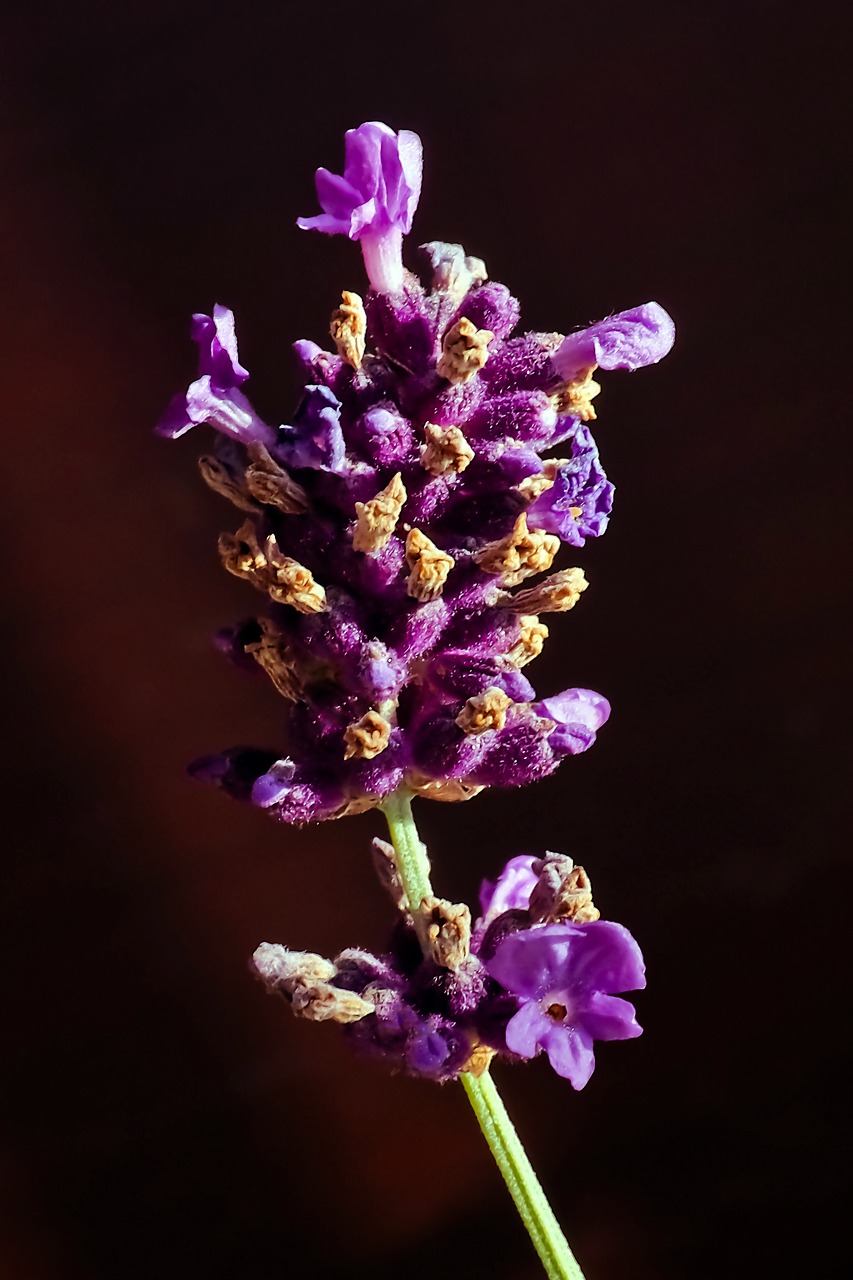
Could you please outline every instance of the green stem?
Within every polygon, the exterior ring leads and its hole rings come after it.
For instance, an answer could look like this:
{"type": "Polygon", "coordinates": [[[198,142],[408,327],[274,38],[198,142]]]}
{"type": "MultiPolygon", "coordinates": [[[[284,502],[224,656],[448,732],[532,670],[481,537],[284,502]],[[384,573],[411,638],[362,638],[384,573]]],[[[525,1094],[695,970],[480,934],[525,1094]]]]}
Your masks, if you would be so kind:
{"type": "Polygon", "coordinates": [[[411,809],[412,793],[404,789],[400,789],[388,797],[382,805],[397,857],[397,868],[407,897],[412,910],[416,911],[423,899],[433,895],[430,879],[430,866],[425,847],[419,839],[411,809]]]}
{"type": "Polygon", "coordinates": [[[583,1274],[572,1253],[529,1160],[490,1074],[487,1070],[478,1078],[466,1073],[461,1076],[462,1083],[482,1131],[528,1233],[550,1280],[584,1280],[583,1274]]]}
{"type": "MultiPolygon", "coordinates": [[[[481,1129],[545,1270],[549,1280],[585,1280],[543,1191],[491,1076],[487,1071],[478,1077],[463,1072],[461,1080],[481,1129]]],[[[427,852],[418,835],[411,809],[412,793],[402,789],[389,797],[382,805],[397,857],[398,871],[409,903],[416,908],[424,898],[432,895],[427,852]]]]}

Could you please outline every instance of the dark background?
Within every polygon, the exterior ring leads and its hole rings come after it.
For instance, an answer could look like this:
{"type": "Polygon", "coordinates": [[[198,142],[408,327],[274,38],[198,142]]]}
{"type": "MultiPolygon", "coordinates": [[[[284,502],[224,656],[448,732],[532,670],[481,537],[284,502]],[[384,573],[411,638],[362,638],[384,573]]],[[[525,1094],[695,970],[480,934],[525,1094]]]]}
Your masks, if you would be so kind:
{"type": "Polygon", "coordinates": [[[640,938],[650,967],[639,1042],[603,1048],[589,1088],[577,1095],[542,1062],[494,1073],[590,1280],[846,1275],[839,1246],[848,1212],[836,1194],[846,1070],[850,893],[841,805],[850,762],[846,651],[838,607],[849,581],[849,319],[840,268],[853,214],[847,158],[850,26],[846,6],[761,3],[370,5],[48,3],[6,17],[0,60],[0,354],[2,361],[5,765],[4,1022],[2,1277],[18,1280],[100,1280],[483,1276],[533,1280],[540,1272],[459,1089],[392,1077],[349,1057],[335,1028],[295,1022],[248,977],[247,957],[262,938],[330,954],[346,944],[381,948],[391,916],[366,859],[376,815],[293,831],[185,781],[186,760],[232,742],[278,743],[274,691],[224,667],[208,635],[249,608],[244,587],[219,571],[214,537],[234,516],[196,477],[204,431],[169,445],[150,432],[168,397],[195,374],[187,318],[219,299],[234,308],[254,401],[265,418],[285,420],[295,397],[288,343],[323,334],[341,289],[364,285],[357,247],[295,230],[294,217],[315,212],[312,175],[318,163],[340,169],[343,130],[371,118],[419,131],[427,151],[424,192],[407,258],[422,239],[460,241],[521,297],[525,328],[564,330],[655,297],[675,315],[679,340],[662,366],[605,379],[596,434],[619,496],[608,537],[579,553],[593,586],[576,612],[556,622],[533,677],[543,695],[575,683],[607,693],[615,712],[594,750],[527,792],[486,794],[467,806],[418,805],[442,893],[467,897],[514,852],[556,847],[585,862],[602,909],[640,938]]]}

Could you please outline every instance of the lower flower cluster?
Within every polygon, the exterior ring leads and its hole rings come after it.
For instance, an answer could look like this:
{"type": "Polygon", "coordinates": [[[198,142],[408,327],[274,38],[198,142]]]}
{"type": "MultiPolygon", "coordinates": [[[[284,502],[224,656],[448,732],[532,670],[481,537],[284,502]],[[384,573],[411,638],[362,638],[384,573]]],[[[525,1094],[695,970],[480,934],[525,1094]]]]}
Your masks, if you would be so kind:
{"type": "Polygon", "coordinates": [[[373,854],[381,877],[402,912],[386,955],[376,956],[359,949],[346,949],[333,960],[264,942],[255,953],[252,964],[269,991],[284,996],[299,1017],[341,1022],[354,1049],[397,1070],[443,1082],[465,1073],[482,1074],[496,1054],[513,1059],[530,1059],[544,1050],[554,1070],[579,1090],[588,1082],[594,1067],[593,1041],[635,1038],[641,1033],[633,1006],[618,994],[645,987],[644,965],[638,945],[625,927],[599,918],[586,871],[561,854],[524,855],[511,859],[497,880],[481,886],[481,915],[473,924],[468,906],[428,896],[413,911],[399,882],[392,846],[376,839],[373,854]]]}

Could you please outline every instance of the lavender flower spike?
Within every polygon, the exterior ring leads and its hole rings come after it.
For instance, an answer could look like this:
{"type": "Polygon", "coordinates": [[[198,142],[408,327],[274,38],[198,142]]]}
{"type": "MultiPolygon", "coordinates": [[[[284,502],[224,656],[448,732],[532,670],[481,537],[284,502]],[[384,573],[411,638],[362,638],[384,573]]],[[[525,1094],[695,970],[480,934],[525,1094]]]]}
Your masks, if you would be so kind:
{"type": "Polygon", "coordinates": [[[597,366],[607,370],[634,370],[660,361],[672,348],[675,335],[674,323],[666,311],[656,302],[651,302],[606,318],[584,330],[568,335],[553,356],[552,361],[561,378],[571,381],[597,366]]]}
{"type": "Polygon", "coordinates": [[[396,134],[386,125],[378,122],[368,122],[346,133],[344,174],[336,175],[323,168],[317,170],[315,179],[318,199],[324,213],[313,217],[296,219],[301,229],[314,229],[330,234],[342,234],[360,242],[369,280],[374,289],[382,293],[396,294],[402,290],[404,280],[401,249],[403,234],[408,234],[420,194],[422,170],[422,146],[417,134],[404,130],[396,134]]]}
{"type": "Polygon", "coordinates": [[[485,962],[490,975],[519,1000],[520,1007],[508,1023],[505,1031],[507,1049],[527,1059],[544,1049],[554,1070],[579,1090],[588,1082],[594,1068],[593,1041],[635,1038],[642,1033],[631,1004],[616,997],[616,993],[645,987],[644,965],[638,945],[626,928],[616,923],[599,920],[586,923],[551,924],[511,934],[500,942],[493,957],[485,962]]]}

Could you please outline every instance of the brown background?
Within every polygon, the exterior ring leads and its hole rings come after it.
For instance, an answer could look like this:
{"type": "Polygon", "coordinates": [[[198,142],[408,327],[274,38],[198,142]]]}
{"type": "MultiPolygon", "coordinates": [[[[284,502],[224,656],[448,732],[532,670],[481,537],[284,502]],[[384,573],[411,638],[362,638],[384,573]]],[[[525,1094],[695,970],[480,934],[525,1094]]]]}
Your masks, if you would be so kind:
{"type": "Polygon", "coordinates": [[[655,297],[676,316],[678,345],[660,368],[606,379],[597,434],[619,497],[609,535],[580,554],[593,586],[532,672],[543,694],[574,683],[606,692],[616,711],[595,749],[537,787],[451,807],[419,805],[442,892],[467,896],[511,854],[550,847],[572,853],[590,868],[604,913],[631,926],[649,959],[641,1041],[604,1048],[588,1090],[576,1095],[541,1062],[496,1074],[590,1280],[843,1275],[834,1207],[847,1030],[850,877],[843,864],[842,790],[851,764],[839,603],[849,579],[849,323],[840,265],[852,218],[843,103],[850,81],[845,6],[776,3],[398,6],[167,3],[62,5],[50,0],[6,21],[0,58],[0,318],[2,337],[5,765],[4,1155],[0,1274],[12,1280],[99,1280],[487,1276],[518,1280],[540,1274],[459,1091],[392,1077],[348,1057],[335,1029],[295,1023],[248,978],[245,960],[262,938],[329,953],[347,944],[381,947],[390,915],[367,866],[374,815],[296,832],[185,781],[188,758],[239,741],[276,745],[278,708],[272,690],[222,666],[207,636],[252,603],[217,567],[214,538],[234,517],[196,478],[202,434],[168,446],[149,433],[166,400],[194,371],[187,317],[219,300],[234,307],[255,403],[272,420],[286,419],[295,394],[287,344],[322,334],[341,288],[363,285],[358,251],[344,241],[299,234],[293,218],[314,211],[314,167],[340,167],[343,129],[376,117],[423,134],[426,185],[412,240],[458,239],[521,295],[526,328],[566,328],[655,297]]]}

